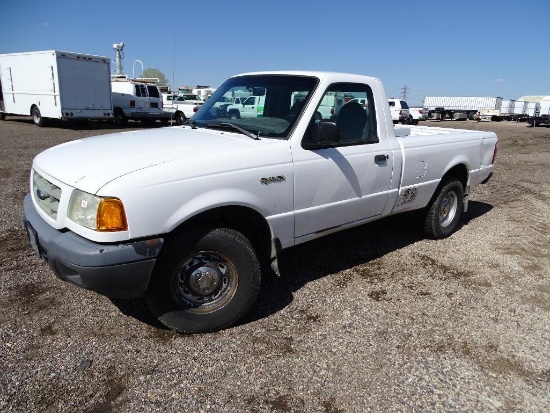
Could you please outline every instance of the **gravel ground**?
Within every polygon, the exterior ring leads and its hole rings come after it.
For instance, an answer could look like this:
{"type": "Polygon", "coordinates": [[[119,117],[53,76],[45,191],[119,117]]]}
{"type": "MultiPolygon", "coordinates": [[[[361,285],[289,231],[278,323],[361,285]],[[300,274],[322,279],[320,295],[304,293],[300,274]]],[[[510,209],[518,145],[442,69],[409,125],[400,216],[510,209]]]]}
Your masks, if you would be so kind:
{"type": "Polygon", "coordinates": [[[389,218],[288,250],[279,261],[283,276],[265,279],[257,304],[239,326],[217,333],[191,336],[179,335],[161,327],[144,308],[140,300],[115,302],[56,279],[51,270],[31,252],[22,225],[22,198],[27,191],[29,170],[34,155],[53,145],[83,137],[113,132],[107,125],[87,126],[73,130],[61,124],[37,129],[28,118],[9,118],[0,124],[1,165],[0,180],[4,195],[0,210],[0,406],[1,412],[208,412],[360,412],[369,411],[546,412],[550,410],[550,208],[550,128],[531,128],[522,123],[433,122],[428,125],[495,131],[501,140],[496,174],[489,184],[472,191],[470,210],[463,218],[460,230],[448,239],[437,241],[422,239],[412,215],[389,218]]]}

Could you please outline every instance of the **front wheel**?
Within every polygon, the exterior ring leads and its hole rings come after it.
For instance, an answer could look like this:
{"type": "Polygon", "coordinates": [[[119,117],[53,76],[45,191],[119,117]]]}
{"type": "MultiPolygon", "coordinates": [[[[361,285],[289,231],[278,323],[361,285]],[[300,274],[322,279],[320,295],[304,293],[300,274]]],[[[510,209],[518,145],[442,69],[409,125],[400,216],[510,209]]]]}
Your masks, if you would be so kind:
{"type": "Polygon", "coordinates": [[[163,254],[158,263],[146,296],[146,300],[149,308],[162,324],[176,331],[184,333],[201,333],[219,330],[231,326],[249,310],[258,295],[261,281],[261,276],[259,260],[251,244],[246,237],[236,230],[225,228],[194,230],[178,235],[166,244],[163,254]]]}
{"type": "Polygon", "coordinates": [[[433,239],[438,239],[445,238],[451,235],[456,229],[464,207],[464,190],[460,181],[453,179],[445,182],[440,188],[436,196],[429,205],[424,224],[424,231],[426,236],[433,239]]]}

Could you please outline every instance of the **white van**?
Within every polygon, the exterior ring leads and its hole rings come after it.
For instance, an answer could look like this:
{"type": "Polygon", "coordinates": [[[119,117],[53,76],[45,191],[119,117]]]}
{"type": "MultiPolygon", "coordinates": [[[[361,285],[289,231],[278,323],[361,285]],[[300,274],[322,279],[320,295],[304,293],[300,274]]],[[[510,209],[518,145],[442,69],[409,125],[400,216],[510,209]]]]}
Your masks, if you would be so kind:
{"type": "Polygon", "coordinates": [[[111,78],[113,110],[115,123],[122,126],[126,124],[129,119],[142,121],[147,124],[153,124],[158,120],[164,123],[168,123],[171,115],[163,110],[163,105],[162,96],[159,88],[156,84],[129,79],[125,76],[119,76],[115,75],[111,78]]]}

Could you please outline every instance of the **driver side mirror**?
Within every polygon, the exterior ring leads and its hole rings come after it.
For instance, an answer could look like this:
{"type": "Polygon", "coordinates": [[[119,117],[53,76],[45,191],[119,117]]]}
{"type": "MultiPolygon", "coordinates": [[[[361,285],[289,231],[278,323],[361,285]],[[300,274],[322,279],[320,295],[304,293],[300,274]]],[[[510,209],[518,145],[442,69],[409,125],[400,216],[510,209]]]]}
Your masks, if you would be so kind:
{"type": "Polygon", "coordinates": [[[341,137],[339,129],[335,122],[329,121],[323,121],[317,122],[313,121],[312,127],[307,130],[305,138],[301,145],[305,149],[318,149],[334,147],[339,144],[341,137]]]}

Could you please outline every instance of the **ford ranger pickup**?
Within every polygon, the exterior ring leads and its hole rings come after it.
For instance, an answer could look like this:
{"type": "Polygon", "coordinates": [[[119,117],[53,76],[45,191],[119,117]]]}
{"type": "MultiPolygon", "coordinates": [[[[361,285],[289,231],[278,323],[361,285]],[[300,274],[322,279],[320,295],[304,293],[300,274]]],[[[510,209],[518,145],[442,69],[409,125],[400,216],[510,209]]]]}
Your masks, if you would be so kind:
{"type": "Polygon", "coordinates": [[[195,333],[219,330],[231,326],[250,309],[259,292],[263,272],[267,268],[279,273],[277,262],[280,251],[323,236],[406,211],[419,210],[425,236],[435,239],[449,237],[457,228],[462,213],[467,209],[469,190],[491,179],[497,150],[497,138],[494,133],[443,128],[394,125],[382,82],[378,78],[342,73],[281,71],[240,74],[224,82],[184,125],[146,130],[121,132],[67,142],[36,155],[30,174],[30,193],[24,199],[25,225],[31,246],[60,279],[114,298],[132,298],[145,296],[148,307],[163,324],[179,332],[195,333]],[[230,116],[227,111],[211,110],[228,96],[236,96],[247,94],[262,102],[262,116],[230,116]],[[330,101],[330,111],[319,110],[330,101]]]}

